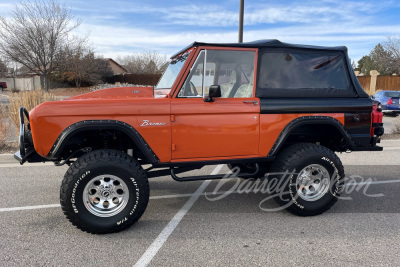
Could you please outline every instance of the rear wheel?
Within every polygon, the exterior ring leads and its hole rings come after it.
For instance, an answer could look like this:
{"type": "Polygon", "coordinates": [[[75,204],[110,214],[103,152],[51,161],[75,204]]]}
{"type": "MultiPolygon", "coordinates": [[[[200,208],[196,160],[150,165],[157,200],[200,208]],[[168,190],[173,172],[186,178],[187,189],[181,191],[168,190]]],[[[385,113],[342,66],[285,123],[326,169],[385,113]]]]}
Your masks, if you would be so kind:
{"type": "Polygon", "coordinates": [[[98,150],[86,154],[73,163],[66,173],[62,183],[60,193],[61,205],[64,213],[71,223],[81,230],[92,233],[98,234],[118,232],[127,228],[135,223],[142,215],[146,209],[149,197],[149,187],[147,178],[142,168],[137,161],[126,154],[115,150],[98,150]]]}
{"type": "Polygon", "coordinates": [[[0,87],[0,92],[4,91],[3,90],[3,87],[1,85],[0,87]]]}
{"type": "Polygon", "coordinates": [[[343,185],[344,173],[343,165],[334,152],[323,146],[309,143],[301,143],[289,147],[282,152],[277,158],[271,168],[271,173],[281,179],[285,179],[283,189],[275,198],[276,201],[290,212],[297,215],[304,216],[318,215],[330,209],[332,205],[336,202],[342,190],[343,185]]]}

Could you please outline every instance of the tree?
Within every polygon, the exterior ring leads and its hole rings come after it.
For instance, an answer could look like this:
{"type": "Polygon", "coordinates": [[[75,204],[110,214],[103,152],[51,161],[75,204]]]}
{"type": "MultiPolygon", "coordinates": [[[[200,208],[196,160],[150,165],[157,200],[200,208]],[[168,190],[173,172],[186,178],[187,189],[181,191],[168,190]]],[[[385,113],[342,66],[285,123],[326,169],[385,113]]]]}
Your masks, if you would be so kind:
{"type": "Polygon", "coordinates": [[[373,63],[375,70],[376,70],[382,75],[389,75],[393,73],[393,69],[392,62],[393,60],[391,56],[379,42],[370,53],[370,57],[373,63]]]}
{"type": "Polygon", "coordinates": [[[370,73],[370,71],[375,69],[375,65],[373,61],[370,56],[363,56],[358,62],[358,68],[361,70],[359,71],[365,75],[369,75],[370,73]]]}
{"type": "Polygon", "coordinates": [[[8,69],[5,63],[1,60],[0,61],[0,78],[6,77],[8,73],[8,69]]]}
{"type": "Polygon", "coordinates": [[[31,71],[43,77],[44,87],[48,92],[49,86],[47,80],[49,75],[56,69],[55,59],[61,48],[71,31],[77,27],[80,23],[71,21],[74,17],[70,10],[65,7],[60,5],[53,0],[34,0],[15,5],[10,18],[0,17],[0,52],[5,58],[19,63],[26,67],[31,71]]]}
{"type": "Polygon", "coordinates": [[[76,87],[80,88],[83,82],[94,84],[98,83],[113,75],[111,68],[108,62],[101,57],[96,57],[91,47],[87,44],[87,40],[75,37],[67,42],[56,58],[57,65],[59,66],[57,70],[63,80],[74,83],[76,87]]]}
{"type": "Polygon", "coordinates": [[[384,43],[384,47],[387,52],[390,56],[392,60],[391,64],[393,72],[399,74],[400,72],[400,36],[398,37],[387,37],[387,41],[384,43]]]}
{"type": "Polygon", "coordinates": [[[355,70],[357,69],[357,66],[354,60],[351,60],[351,65],[354,71],[355,70]]]}
{"type": "Polygon", "coordinates": [[[143,74],[154,74],[161,73],[165,70],[163,68],[168,61],[167,57],[158,53],[157,51],[143,51],[143,52],[123,57],[117,57],[116,60],[119,64],[123,65],[130,73],[143,74]]]}

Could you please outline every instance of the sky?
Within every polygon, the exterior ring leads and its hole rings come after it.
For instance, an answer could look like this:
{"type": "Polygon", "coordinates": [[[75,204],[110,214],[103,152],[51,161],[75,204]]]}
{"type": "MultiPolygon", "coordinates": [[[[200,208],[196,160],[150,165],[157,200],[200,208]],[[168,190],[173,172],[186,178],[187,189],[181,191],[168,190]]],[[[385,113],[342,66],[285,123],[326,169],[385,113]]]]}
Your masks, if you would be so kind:
{"type": "MultiPolygon", "coordinates": [[[[148,0],[144,1],[126,0],[68,0],[63,3],[74,12],[75,18],[81,21],[81,25],[73,32],[80,36],[87,36],[98,54],[108,57],[114,58],[144,51],[156,51],[161,54],[171,55],[195,41],[204,42],[238,42],[238,34],[239,0],[214,0],[192,1],[170,0],[162,1],[148,0]]],[[[350,59],[357,61],[363,56],[369,54],[376,44],[385,42],[387,36],[400,36],[400,1],[375,1],[308,0],[296,1],[286,0],[275,1],[245,0],[243,42],[265,39],[277,39],[284,42],[300,44],[331,46],[348,46],[350,59]]],[[[17,1],[0,0],[0,15],[7,17],[17,1]]]]}

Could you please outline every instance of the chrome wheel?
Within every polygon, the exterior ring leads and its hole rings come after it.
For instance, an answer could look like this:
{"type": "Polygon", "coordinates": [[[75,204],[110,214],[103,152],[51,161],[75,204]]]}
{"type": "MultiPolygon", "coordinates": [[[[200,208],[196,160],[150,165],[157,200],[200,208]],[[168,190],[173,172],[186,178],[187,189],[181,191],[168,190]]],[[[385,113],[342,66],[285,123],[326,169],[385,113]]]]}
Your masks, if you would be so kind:
{"type": "Polygon", "coordinates": [[[102,217],[109,217],[113,216],[117,214],[123,210],[127,204],[129,199],[129,191],[127,186],[124,181],[116,176],[112,175],[102,175],[96,177],[89,181],[85,188],[83,192],[83,198],[84,204],[88,211],[97,216],[102,217]]]}
{"type": "Polygon", "coordinates": [[[322,197],[328,192],[330,184],[330,177],[329,173],[326,168],[318,164],[314,164],[307,166],[300,171],[297,177],[296,182],[296,187],[299,197],[307,201],[316,201],[322,197]]]}

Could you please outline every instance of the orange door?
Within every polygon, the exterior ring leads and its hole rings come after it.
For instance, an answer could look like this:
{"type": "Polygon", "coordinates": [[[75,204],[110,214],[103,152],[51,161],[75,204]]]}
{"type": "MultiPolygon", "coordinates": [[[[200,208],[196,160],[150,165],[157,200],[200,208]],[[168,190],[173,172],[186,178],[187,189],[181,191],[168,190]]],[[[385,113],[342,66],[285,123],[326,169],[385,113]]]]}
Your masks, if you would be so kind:
{"type": "Polygon", "coordinates": [[[257,156],[259,145],[259,118],[260,110],[258,98],[215,98],[215,102],[204,102],[202,98],[171,98],[172,152],[172,160],[185,159],[201,159],[208,160],[219,157],[246,156],[257,156]]]}

